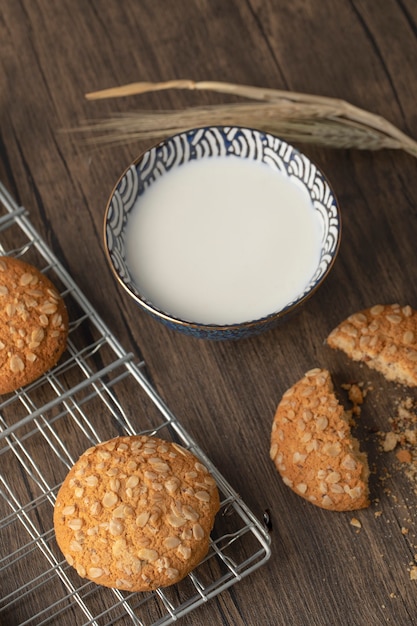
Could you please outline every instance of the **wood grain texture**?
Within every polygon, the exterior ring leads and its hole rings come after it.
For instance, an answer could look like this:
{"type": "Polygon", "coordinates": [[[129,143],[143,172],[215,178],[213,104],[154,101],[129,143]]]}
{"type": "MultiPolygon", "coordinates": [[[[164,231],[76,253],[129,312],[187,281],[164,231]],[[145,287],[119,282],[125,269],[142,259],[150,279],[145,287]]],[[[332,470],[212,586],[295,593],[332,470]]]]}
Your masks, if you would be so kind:
{"type": "MultiPolygon", "coordinates": [[[[399,302],[417,307],[417,242],[416,161],[406,154],[327,150],[309,146],[304,151],[327,173],[342,208],[343,236],[338,260],[324,285],[299,314],[284,325],[256,338],[230,343],[210,343],[175,334],[140,312],[112,280],[101,241],[105,202],[121,172],[148,144],[141,144],[97,149],[85,146],[61,129],[75,127],[83,119],[105,117],[115,112],[228,101],[226,97],[211,93],[167,92],[110,101],[86,102],[84,93],[140,80],[159,81],[180,78],[229,81],[339,97],[384,116],[413,137],[417,137],[417,80],[417,5],[414,0],[365,0],[291,0],[155,0],[93,1],[2,0],[0,23],[0,179],[29,211],[31,219],[125,348],[144,356],[152,382],[167,404],[260,519],[265,508],[271,510],[273,554],[268,564],[180,622],[186,624],[308,626],[366,626],[384,624],[407,626],[417,622],[417,581],[409,580],[417,549],[417,494],[392,454],[380,454],[377,430],[387,430],[399,399],[412,392],[387,384],[378,375],[353,364],[324,345],[325,336],[348,314],[379,302],[399,302]],[[373,383],[357,427],[372,464],[372,507],[355,515],[363,525],[360,531],[350,523],[353,514],[333,514],[308,504],[284,486],[268,457],[272,416],[283,392],[313,366],[329,367],[337,386],[354,379],[373,383]]],[[[60,625],[73,624],[70,615],[60,625]]]]}

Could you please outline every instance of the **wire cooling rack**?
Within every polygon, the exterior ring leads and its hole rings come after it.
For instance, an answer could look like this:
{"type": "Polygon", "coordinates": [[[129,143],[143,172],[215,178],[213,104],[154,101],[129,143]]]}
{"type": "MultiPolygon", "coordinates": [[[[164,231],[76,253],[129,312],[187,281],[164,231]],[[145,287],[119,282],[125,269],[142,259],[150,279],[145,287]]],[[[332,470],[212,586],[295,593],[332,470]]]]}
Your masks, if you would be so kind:
{"type": "Polygon", "coordinates": [[[60,263],[34,229],[24,209],[19,207],[0,182],[0,253],[19,257],[41,269],[59,289],[66,302],[71,322],[67,349],[58,365],[37,381],[0,399],[0,622],[2,626],[54,624],[94,625],[101,626],[130,623],[140,626],[170,624],[235,583],[265,563],[270,556],[269,537],[267,531],[188,434],[158,395],[147,378],[143,361],[137,363],[133,354],[126,353],[60,263]],[[53,507],[58,489],[70,467],[87,447],[117,435],[145,433],[176,441],[191,450],[207,465],[217,482],[221,498],[221,509],[217,516],[207,557],[196,569],[177,585],[149,593],[127,593],[102,587],[79,577],[63,558],[56,544],[52,522],[53,507]]]}

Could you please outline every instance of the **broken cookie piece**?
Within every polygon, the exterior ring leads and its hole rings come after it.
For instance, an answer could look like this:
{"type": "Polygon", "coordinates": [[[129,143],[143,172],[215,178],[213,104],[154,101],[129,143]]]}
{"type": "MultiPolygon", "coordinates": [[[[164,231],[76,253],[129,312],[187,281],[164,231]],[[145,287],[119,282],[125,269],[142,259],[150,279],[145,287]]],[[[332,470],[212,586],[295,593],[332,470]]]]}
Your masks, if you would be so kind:
{"type": "Polygon", "coordinates": [[[369,469],[366,455],[359,450],[359,441],[352,436],[349,421],[349,415],[336,398],[330,374],[327,370],[316,368],[307,372],[304,377],[285,392],[277,408],[272,427],[270,455],[285,484],[298,494],[315,505],[328,510],[345,511],[366,508],[369,504],[369,490],[368,485],[369,469]]]}
{"type": "Polygon", "coordinates": [[[417,386],[417,312],[407,305],[402,307],[398,304],[384,305],[379,304],[372,307],[353,314],[337,326],[330,334],[327,339],[328,344],[331,348],[343,350],[353,360],[365,363],[371,368],[383,374],[387,380],[392,381],[412,387],[417,386]]]}

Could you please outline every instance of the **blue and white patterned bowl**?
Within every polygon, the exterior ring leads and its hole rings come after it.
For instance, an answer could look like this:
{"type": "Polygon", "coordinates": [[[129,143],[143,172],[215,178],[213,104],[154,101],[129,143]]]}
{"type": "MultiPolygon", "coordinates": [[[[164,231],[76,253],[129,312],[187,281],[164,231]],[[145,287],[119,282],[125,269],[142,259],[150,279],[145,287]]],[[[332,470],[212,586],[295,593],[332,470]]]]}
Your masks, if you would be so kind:
{"type": "Polygon", "coordinates": [[[320,286],[332,267],[339,248],[341,232],[341,218],[337,201],[325,176],[308,158],[292,146],[275,136],[254,129],[216,126],[188,130],[166,139],[144,153],[129,166],[120,178],[112,192],[105,211],[104,230],[105,249],[110,266],[117,280],[142,309],[170,328],[196,337],[219,340],[240,338],[256,334],[275,326],[304,303],[320,286]],[[176,318],[167,311],[160,310],[141,294],[132,277],[126,256],[126,234],[129,227],[129,218],[137,200],[167,172],[188,162],[198,159],[209,159],[218,156],[225,157],[232,156],[264,163],[305,188],[322,225],[322,236],[319,266],[312,268],[312,277],[303,292],[285,306],[261,318],[241,323],[221,325],[196,323],[176,318]]]}

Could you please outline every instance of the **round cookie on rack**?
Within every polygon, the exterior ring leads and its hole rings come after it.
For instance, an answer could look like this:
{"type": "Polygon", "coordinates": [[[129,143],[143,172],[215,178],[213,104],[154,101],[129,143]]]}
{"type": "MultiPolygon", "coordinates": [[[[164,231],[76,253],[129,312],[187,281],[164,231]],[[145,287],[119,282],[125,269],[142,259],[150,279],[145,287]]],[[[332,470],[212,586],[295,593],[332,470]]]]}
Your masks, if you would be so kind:
{"type": "Polygon", "coordinates": [[[186,576],[208,553],[210,535],[219,506],[219,495],[215,481],[205,466],[190,452],[175,443],[144,435],[118,437],[99,444],[85,451],[69,472],[58,493],[54,511],[54,525],[57,542],[68,563],[76,569],[79,575],[102,585],[128,591],[147,591],[174,584],[186,576]]]}
{"type": "Polygon", "coordinates": [[[0,256],[0,394],[8,393],[37,379],[58,362],[66,346],[68,331],[68,316],[64,301],[51,281],[35,267],[19,259],[7,256],[0,256]]]}

